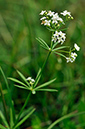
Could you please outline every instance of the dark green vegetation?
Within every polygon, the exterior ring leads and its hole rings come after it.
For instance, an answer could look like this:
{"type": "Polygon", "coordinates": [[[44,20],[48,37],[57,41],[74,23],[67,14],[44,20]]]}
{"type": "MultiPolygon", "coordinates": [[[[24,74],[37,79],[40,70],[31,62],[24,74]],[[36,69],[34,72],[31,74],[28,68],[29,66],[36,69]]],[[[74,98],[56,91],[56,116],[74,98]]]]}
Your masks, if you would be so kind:
{"type": "MultiPolygon", "coordinates": [[[[78,112],[85,111],[85,1],[83,0],[14,0],[16,1],[10,0],[0,0],[0,65],[3,69],[5,73],[6,77],[14,77],[20,79],[16,71],[16,68],[23,73],[26,77],[31,76],[35,79],[37,72],[42,65],[47,55],[47,51],[40,47],[38,42],[35,38],[40,37],[50,44],[50,39],[51,33],[44,27],[40,25],[40,18],[39,13],[43,10],[51,10],[56,12],[60,12],[64,10],[67,10],[71,12],[74,20],[70,21],[68,25],[68,30],[66,31],[67,37],[66,42],[63,44],[73,46],[75,42],[82,48],[78,53],[78,57],[74,63],[66,63],[66,60],[58,56],[52,54],[49,59],[44,71],[43,70],[43,75],[39,83],[40,84],[56,77],[58,79],[51,85],[49,87],[58,89],[58,93],[54,92],[55,93],[47,92],[38,92],[34,95],[32,95],[27,105],[26,109],[31,106],[35,106],[36,110],[30,117],[21,127],[20,129],[24,129],[30,127],[27,129],[46,129],[53,122],[63,116],[72,112],[78,112]]],[[[56,125],[53,129],[85,129],[85,115],[81,115],[66,119],[56,125]]],[[[8,80],[10,88],[16,111],[16,115],[19,112],[29,92],[25,90],[14,87],[14,83],[12,81],[8,80]]],[[[0,82],[2,86],[5,99],[6,100],[7,110],[9,110],[9,95],[7,91],[6,86],[2,75],[0,72],[0,82]]],[[[0,110],[4,112],[3,103],[2,105],[1,91],[0,93],[0,110]]],[[[1,119],[0,122],[1,125],[1,119]]],[[[9,118],[9,113],[8,116],[9,118]]]]}

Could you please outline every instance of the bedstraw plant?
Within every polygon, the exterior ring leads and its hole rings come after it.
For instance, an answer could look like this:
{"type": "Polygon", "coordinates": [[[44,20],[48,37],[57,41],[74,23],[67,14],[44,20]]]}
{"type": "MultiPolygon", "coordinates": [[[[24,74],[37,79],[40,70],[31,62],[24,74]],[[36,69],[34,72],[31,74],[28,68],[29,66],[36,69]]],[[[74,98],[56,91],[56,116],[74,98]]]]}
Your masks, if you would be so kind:
{"type": "MultiPolygon", "coordinates": [[[[65,27],[66,23],[73,19],[71,13],[66,10],[60,13],[60,15],[57,13],[50,11],[43,10],[45,11],[41,11],[40,16],[41,25],[43,25],[50,31],[52,35],[51,34],[51,39],[50,46],[41,38],[40,37],[36,38],[42,48],[46,50],[48,54],[47,53],[47,57],[44,62],[41,68],[39,69],[35,79],[34,79],[31,77],[26,78],[21,72],[17,70],[17,72],[21,78],[22,80],[23,81],[17,80],[19,79],[9,77],[8,79],[9,79],[14,82],[16,87],[21,88],[27,90],[28,90],[28,94],[27,98],[24,103],[24,104],[21,109],[18,115],[19,116],[16,116],[14,107],[10,91],[10,86],[9,88],[8,82],[2,69],[1,67],[0,70],[4,78],[7,88],[7,90],[9,94],[10,105],[9,109],[10,115],[7,116],[7,113],[8,114],[6,105],[2,88],[2,87],[1,83],[0,86],[4,108],[5,114],[4,112],[4,115],[1,110],[0,112],[0,116],[2,120],[2,124],[0,124],[0,129],[19,129],[22,123],[23,124],[35,110],[35,108],[29,108],[28,111],[27,115],[26,115],[22,117],[22,115],[27,104],[29,100],[31,95],[37,94],[38,91],[56,92],[58,92],[57,89],[53,89],[47,88],[45,88],[56,80],[56,78],[53,79],[48,81],[49,82],[44,82],[44,83],[39,85],[40,78],[43,76],[42,73],[43,69],[45,69],[45,66],[49,58],[50,54],[56,54],[65,58],[66,62],[74,62],[77,56],[77,53],[74,51],[79,51],[80,49],[80,48],[75,42],[73,48],[72,48],[69,46],[64,45],[65,43],[66,37],[66,33],[64,32],[68,29],[65,27]]],[[[55,125],[64,119],[85,113],[85,112],[77,113],[78,112],[73,112],[71,113],[66,115],[57,120],[48,127],[48,129],[50,129],[54,127],[55,125]]]]}

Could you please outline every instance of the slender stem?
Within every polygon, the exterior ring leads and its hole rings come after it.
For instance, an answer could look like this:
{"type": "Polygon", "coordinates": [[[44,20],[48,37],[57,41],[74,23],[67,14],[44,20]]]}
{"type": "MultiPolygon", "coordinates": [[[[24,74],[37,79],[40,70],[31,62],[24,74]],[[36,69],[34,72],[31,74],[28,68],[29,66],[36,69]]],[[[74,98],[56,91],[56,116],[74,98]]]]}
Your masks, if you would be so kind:
{"type": "Polygon", "coordinates": [[[7,107],[6,104],[3,92],[1,83],[0,82],[0,87],[2,99],[4,109],[6,118],[7,120],[7,122],[9,122],[8,119],[7,107]]]}
{"type": "MultiPolygon", "coordinates": [[[[38,79],[42,72],[46,64],[51,53],[51,50],[49,50],[49,52],[45,61],[43,65],[42,66],[41,70],[37,77],[35,81],[36,82],[37,78],[38,79]]],[[[34,85],[35,88],[36,84],[35,82],[34,85]]]]}
{"type": "Polygon", "coordinates": [[[17,122],[18,122],[21,115],[27,104],[31,94],[31,91],[27,97],[27,99],[26,99],[24,104],[23,107],[22,107],[20,112],[19,113],[18,117],[15,122],[14,127],[16,126],[17,122]]]}
{"type": "Polygon", "coordinates": [[[52,39],[54,32],[53,30],[51,38],[51,44],[50,48],[52,49],[53,43],[52,39]]]}

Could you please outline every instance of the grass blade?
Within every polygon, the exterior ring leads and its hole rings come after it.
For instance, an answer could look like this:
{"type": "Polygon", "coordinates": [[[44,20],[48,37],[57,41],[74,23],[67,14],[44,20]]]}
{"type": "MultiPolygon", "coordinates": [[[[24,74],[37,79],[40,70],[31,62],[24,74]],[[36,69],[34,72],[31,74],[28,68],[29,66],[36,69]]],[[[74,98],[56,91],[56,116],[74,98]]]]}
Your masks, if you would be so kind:
{"type": "Polygon", "coordinates": [[[12,101],[12,99],[9,87],[8,82],[3,71],[1,67],[0,66],[0,70],[2,74],[5,81],[8,93],[10,105],[11,109],[12,107],[13,116],[14,122],[15,120],[15,112],[14,107],[12,101]]]}
{"type": "Polygon", "coordinates": [[[13,119],[13,115],[11,107],[10,109],[10,128],[11,126],[11,129],[14,124],[13,119]]]}
{"type": "MultiPolygon", "coordinates": [[[[23,106],[20,111],[16,120],[14,126],[15,127],[19,120],[21,115],[22,115],[23,111],[25,108],[29,100],[31,93],[32,92],[30,92],[27,97],[23,106]]],[[[14,129],[14,128],[13,127],[13,129],[14,129]]]]}
{"type": "Polygon", "coordinates": [[[7,129],[5,127],[0,124],[0,128],[3,129],[7,129]]]}
{"type": "Polygon", "coordinates": [[[59,90],[53,89],[39,89],[36,91],[42,91],[53,92],[57,92],[59,90]]]}
{"type": "Polygon", "coordinates": [[[65,115],[54,122],[46,129],[51,129],[57,124],[63,120],[69,118],[77,116],[83,114],[85,114],[85,111],[81,112],[78,113],[74,112],[73,112],[66,115],[65,115]]]}
{"type": "Polygon", "coordinates": [[[2,120],[5,125],[5,127],[6,125],[8,129],[9,129],[9,126],[2,112],[0,110],[0,116],[2,120]]]}
{"type": "Polygon", "coordinates": [[[32,111],[28,114],[19,122],[18,123],[13,129],[15,129],[25,122],[35,110],[36,109],[32,109],[32,111]]]}
{"type": "Polygon", "coordinates": [[[22,73],[17,70],[18,73],[25,83],[30,87],[30,85],[22,73]]]}
{"type": "Polygon", "coordinates": [[[34,89],[36,90],[40,88],[44,87],[52,83],[56,80],[56,79],[57,78],[53,79],[37,87],[34,89]]]}

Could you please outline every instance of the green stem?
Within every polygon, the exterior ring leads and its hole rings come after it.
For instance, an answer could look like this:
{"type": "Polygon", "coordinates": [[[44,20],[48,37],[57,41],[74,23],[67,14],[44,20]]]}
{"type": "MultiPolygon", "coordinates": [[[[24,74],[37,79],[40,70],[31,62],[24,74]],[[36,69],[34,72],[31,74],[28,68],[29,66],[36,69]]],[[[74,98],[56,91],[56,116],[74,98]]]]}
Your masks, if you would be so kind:
{"type": "MultiPolygon", "coordinates": [[[[46,64],[51,53],[51,49],[50,49],[46,59],[42,67],[40,72],[37,77],[35,81],[36,82],[37,78],[38,79],[42,72],[46,64]]],[[[35,82],[34,85],[35,88],[36,84],[35,82]]]]}
{"type": "Polygon", "coordinates": [[[16,126],[17,122],[18,122],[21,115],[27,104],[31,94],[31,91],[27,97],[27,99],[26,99],[24,104],[23,107],[22,107],[20,112],[19,113],[18,117],[15,122],[14,127],[16,126]]]}
{"type": "Polygon", "coordinates": [[[2,99],[4,109],[7,122],[9,122],[8,119],[9,121],[8,116],[7,109],[5,100],[3,92],[1,83],[0,82],[0,87],[2,99]]]}

